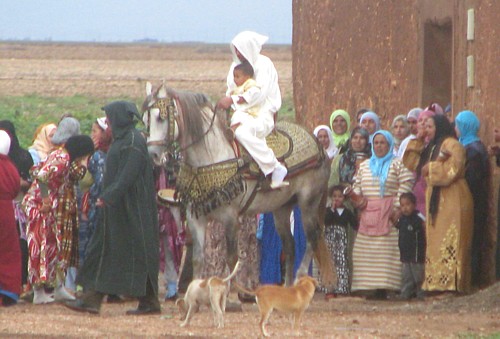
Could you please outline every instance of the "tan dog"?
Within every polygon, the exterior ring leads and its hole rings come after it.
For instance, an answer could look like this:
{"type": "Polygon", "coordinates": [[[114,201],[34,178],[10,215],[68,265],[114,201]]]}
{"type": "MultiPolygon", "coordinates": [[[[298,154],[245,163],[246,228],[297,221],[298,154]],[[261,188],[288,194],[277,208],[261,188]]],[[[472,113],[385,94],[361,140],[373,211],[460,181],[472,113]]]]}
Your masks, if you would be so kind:
{"type": "Polygon", "coordinates": [[[232,273],[224,279],[217,277],[211,277],[207,279],[194,279],[189,285],[185,295],[182,299],[178,299],[176,303],[181,314],[181,320],[185,320],[179,325],[182,327],[188,326],[191,318],[201,305],[210,305],[214,316],[214,325],[218,328],[224,327],[224,316],[226,305],[227,296],[229,292],[229,286],[228,282],[233,278],[239,269],[240,261],[238,261],[235,266],[232,273]]]}
{"type": "Polygon", "coordinates": [[[292,287],[286,287],[275,285],[264,285],[259,287],[254,291],[250,291],[242,287],[238,284],[234,283],[236,288],[248,294],[255,295],[260,312],[261,318],[260,323],[261,331],[264,336],[269,336],[265,327],[274,308],[285,313],[291,313],[293,318],[292,330],[297,329],[300,325],[301,316],[308,307],[314,295],[318,282],[313,278],[309,276],[304,276],[297,279],[295,283],[292,287]]]}

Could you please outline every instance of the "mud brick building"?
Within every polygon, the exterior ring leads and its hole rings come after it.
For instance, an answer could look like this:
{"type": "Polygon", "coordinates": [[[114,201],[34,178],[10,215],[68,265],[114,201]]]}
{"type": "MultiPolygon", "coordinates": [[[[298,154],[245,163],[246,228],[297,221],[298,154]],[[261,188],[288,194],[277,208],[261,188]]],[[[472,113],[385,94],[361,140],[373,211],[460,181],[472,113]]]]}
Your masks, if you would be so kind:
{"type": "MultiPolygon", "coordinates": [[[[293,0],[293,77],[294,99],[297,121],[311,129],[318,124],[328,124],[329,115],[334,109],[345,108],[353,117],[358,108],[368,107],[380,115],[384,128],[389,126],[394,116],[407,113],[414,106],[424,107],[434,100],[444,107],[451,103],[453,117],[465,108],[474,111],[482,121],[481,138],[487,144],[493,143],[493,129],[495,124],[500,127],[500,10],[500,1],[494,0],[293,0]]],[[[491,238],[496,238],[496,195],[498,191],[498,173],[492,182],[491,238]]]]}

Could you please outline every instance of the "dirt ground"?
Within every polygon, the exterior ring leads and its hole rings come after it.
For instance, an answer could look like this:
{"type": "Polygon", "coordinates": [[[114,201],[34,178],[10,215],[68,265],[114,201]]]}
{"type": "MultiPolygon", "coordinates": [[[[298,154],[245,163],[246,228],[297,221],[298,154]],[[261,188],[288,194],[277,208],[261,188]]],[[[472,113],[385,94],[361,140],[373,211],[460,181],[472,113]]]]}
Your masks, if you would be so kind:
{"type": "MultiPolygon", "coordinates": [[[[77,95],[100,97],[144,97],[146,81],[158,82],[165,78],[167,85],[179,89],[205,92],[214,98],[224,94],[226,73],[231,61],[227,45],[133,45],[29,43],[0,43],[0,96],[17,96],[35,94],[50,97],[77,95]]],[[[471,295],[458,297],[450,295],[432,296],[421,302],[369,301],[359,297],[340,297],[326,302],[322,293],[317,294],[303,318],[302,325],[298,332],[292,332],[288,316],[273,312],[268,329],[275,337],[302,336],[306,337],[373,338],[419,338],[483,336],[500,337],[500,282],[489,288],[471,295]]],[[[125,317],[125,311],[136,306],[134,300],[120,304],[104,304],[99,316],[76,313],[59,304],[38,305],[22,302],[11,308],[0,308],[0,337],[251,337],[259,337],[257,305],[244,303],[242,313],[226,313],[226,328],[218,329],[213,328],[210,310],[204,308],[194,317],[190,328],[180,328],[177,310],[172,303],[163,303],[161,316],[125,317]]],[[[263,52],[272,58],[278,69],[283,96],[292,96],[292,59],[290,46],[267,46],[263,52]]]]}
{"type": "MultiPolygon", "coordinates": [[[[288,315],[274,311],[267,328],[273,337],[296,337],[334,338],[402,338],[500,337],[500,282],[495,285],[472,295],[459,297],[450,295],[429,297],[424,301],[403,302],[397,301],[368,301],[360,297],[340,297],[326,301],[322,293],[317,293],[302,320],[302,324],[298,331],[292,331],[288,315]]],[[[260,336],[258,324],[259,316],[257,304],[243,304],[243,312],[226,312],[225,319],[226,326],[222,329],[216,329],[213,325],[211,311],[205,307],[195,314],[189,327],[181,329],[178,311],[172,302],[163,302],[161,315],[143,316],[125,316],[126,310],[136,307],[136,301],[130,300],[120,304],[103,304],[100,315],[89,315],[72,311],[59,304],[43,305],[35,305],[24,302],[9,308],[0,308],[0,337],[182,337],[218,337],[254,338],[260,336]]]]}

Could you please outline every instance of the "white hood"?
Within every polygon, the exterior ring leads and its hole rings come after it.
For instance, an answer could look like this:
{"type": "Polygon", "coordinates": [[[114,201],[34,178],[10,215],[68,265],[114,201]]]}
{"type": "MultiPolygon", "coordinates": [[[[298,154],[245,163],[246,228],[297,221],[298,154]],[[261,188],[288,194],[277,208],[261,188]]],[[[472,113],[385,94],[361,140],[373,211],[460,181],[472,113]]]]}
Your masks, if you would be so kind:
{"type": "Polygon", "coordinates": [[[243,31],[234,37],[232,41],[230,47],[232,52],[233,58],[233,62],[237,64],[241,63],[241,62],[236,55],[235,47],[240,52],[251,65],[255,68],[255,64],[264,44],[268,41],[268,37],[251,31],[243,31]]]}

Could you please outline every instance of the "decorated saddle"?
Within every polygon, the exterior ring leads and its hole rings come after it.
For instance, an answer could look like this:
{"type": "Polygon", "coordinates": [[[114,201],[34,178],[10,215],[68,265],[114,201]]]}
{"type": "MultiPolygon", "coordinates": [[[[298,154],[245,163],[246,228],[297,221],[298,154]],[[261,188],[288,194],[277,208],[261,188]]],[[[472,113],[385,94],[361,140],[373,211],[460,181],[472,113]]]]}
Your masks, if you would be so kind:
{"type": "MultiPolygon", "coordinates": [[[[257,164],[243,147],[238,144],[240,157],[202,167],[194,168],[185,163],[181,164],[176,186],[175,200],[179,200],[185,205],[190,203],[192,211],[195,215],[206,214],[220,206],[228,204],[235,198],[246,190],[245,179],[260,181],[264,188],[269,185],[257,164]]],[[[325,160],[325,154],[322,147],[313,135],[300,126],[291,122],[281,121],[276,124],[275,129],[266,139],[268,146],[274,151],[275,155],[280,162],[284,163],[288,170],[287,178],[293,177],[305,170],[319,166],[325,160]]]]}
{"type": "MultiPolygon", "coordinates": [[[[324,153],[322,148],[312,134],[307,132],[304,128],[296,124],[285,121],[279,121],[276,125],[274,130],[270,135],[266,137],[266,143],[273,151],[277,159],[287,167],[288,173],[287,177],[293,177],[302,171],[317,165],[324,159],[324,153]]],[[[248,164],[248,171],[243,172],[247,178],[257,178],[263,176],[257,164],[248,153],[245,148],[238,144],[239,152],[245,164],[248,164]]]]}

